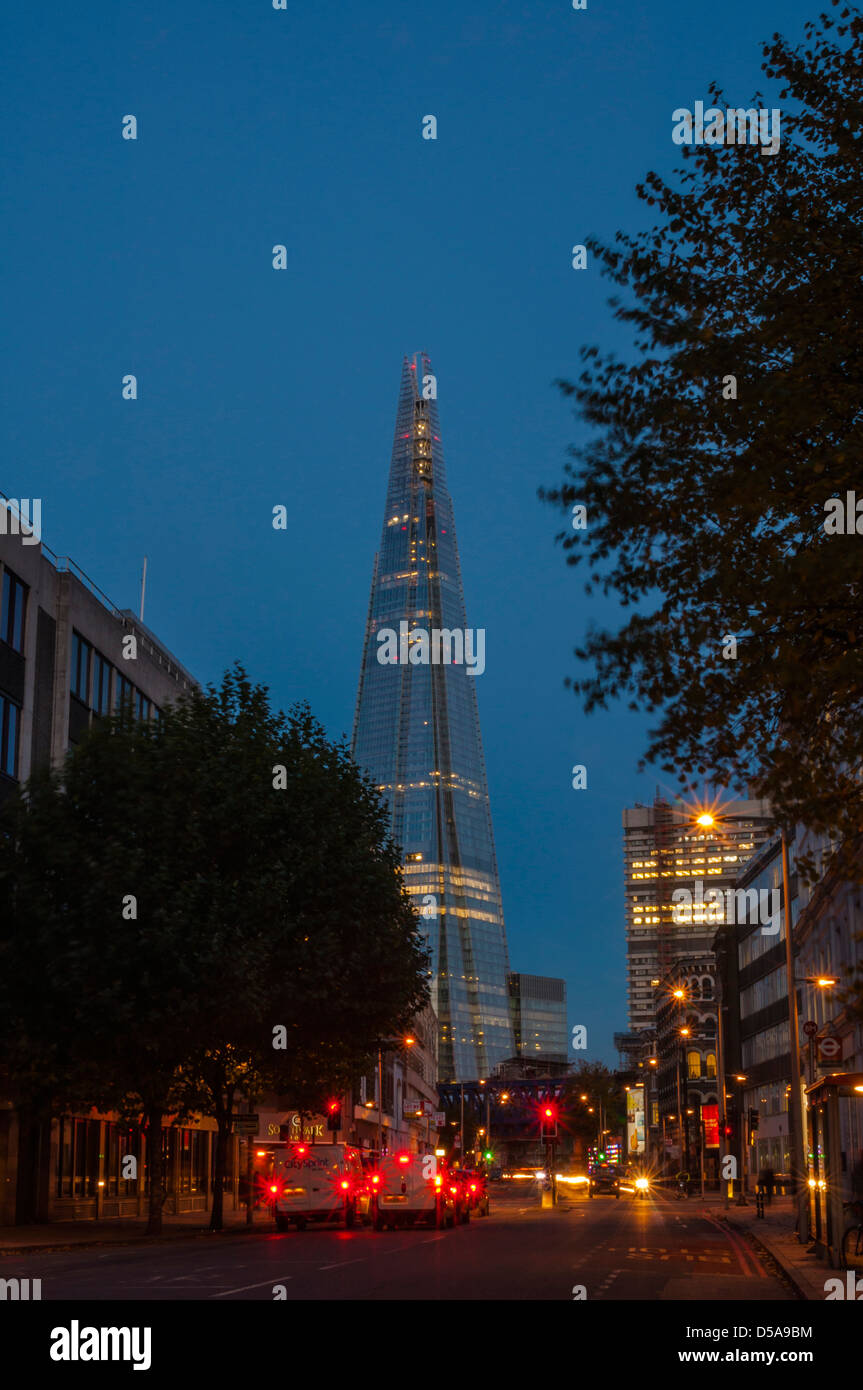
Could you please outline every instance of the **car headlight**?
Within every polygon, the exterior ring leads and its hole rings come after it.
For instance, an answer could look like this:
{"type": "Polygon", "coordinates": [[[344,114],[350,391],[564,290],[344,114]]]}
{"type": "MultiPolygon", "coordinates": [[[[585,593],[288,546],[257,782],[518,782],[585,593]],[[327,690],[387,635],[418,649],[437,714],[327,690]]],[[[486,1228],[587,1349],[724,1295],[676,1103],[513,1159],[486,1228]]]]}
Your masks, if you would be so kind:
{"type": "Polygon", "coordinates": [[[635,1187],[640,1190],[646,1190],[649,1186],[649,1182],[647,1178],[643,1177],[640,1177],[635,1180],[635,1187]]]}

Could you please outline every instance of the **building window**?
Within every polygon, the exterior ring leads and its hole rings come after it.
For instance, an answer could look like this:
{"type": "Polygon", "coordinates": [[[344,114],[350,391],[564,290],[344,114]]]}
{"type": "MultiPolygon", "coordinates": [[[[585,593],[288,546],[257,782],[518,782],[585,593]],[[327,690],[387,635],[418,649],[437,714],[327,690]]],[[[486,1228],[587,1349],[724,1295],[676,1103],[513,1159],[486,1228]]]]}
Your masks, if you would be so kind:
{"type": "Polygon", "coordinates": [[[131,1157],[137,1158],[140,1144],[140,1135],[137,1128],[117,1125],[112,1123],[106,1126],[106,1143],[105,1194],[116,1197],[134,1197],[137,1193],[137,1178],[123,1177],[124,1159],[131,1157]]]}
{"type": "Polygon", "coordinates": [[[111,708],[111,682],[112,668],[109,662],[99,653],[95,653],[93,692],[92,706],[95,712],[100,715],[105,715],[109,713],[111,708]]]}
{"type": "Polygon", "coordinates": [[[701,1057],[698,1051],[692,1050],[687,1053],[687,1066],[689,1079],[698,1079],[701,1074],[701,1057]]]}
{"type": "Polygon", "coordinates": [[[22,651],[24,634],[24,621],[27,587],[9,570],[5,568],[2,579],[2,602],[0,602],[0,638],[16,651],[22,651]]]}
{"type": "Polygon", "coordinates": [[[87,1198],[96,1196],[99,1177],[99,1151],[100,1121],[64,1117],[60,1122],[60,1136],[56,1184],[57,1197],[87,1198]]]}
{"type": "Polygon", "coordinates": [[[72,647],[71,679],[70,686],[72,693],[85,704],[89,704],[89,692],[90,674],[93,650],[90,644],[83,639],[77,632],[73,632],[72,647]]]}
{"type": "Polygon", "coordinates": [[[717,1064],[716,1055],[712,1053],[708,1053],[706,1056],[706,1076],[711,1079],[717,1077],[717,1064]]]}
{"type": "Polygon", "coordinates": [[[139,690],[135,690],[135,710],[136,718],[148,722],[151,708],[151,701],[139,690]]]}
{"type": "Polygon", "coordinates": [[[131,682],[125,677],[118,673],[116,682],[117,700],[117,710],[119,714],[125,710],[129,710],[133,709],[133,705],[135,692],[135,688],[131,682]]]}
{"type": "Polygon", "coordinates": [[[0,693],[0,772],[13,779],[17,777],[17,759],[18,727],[20,710],[18,706],[4,695],[0,693]]]}

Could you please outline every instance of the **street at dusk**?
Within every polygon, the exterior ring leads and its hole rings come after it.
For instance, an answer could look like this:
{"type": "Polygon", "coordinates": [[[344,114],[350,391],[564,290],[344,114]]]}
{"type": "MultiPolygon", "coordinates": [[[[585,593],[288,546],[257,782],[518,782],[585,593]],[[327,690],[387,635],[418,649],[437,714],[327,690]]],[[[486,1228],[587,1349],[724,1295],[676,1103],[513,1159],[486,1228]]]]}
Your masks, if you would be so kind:
{"type": "Polygon", "coordinates": [[[553,1212],[542,1212],[535,1192],[509,1191],[496,1199],[492,1216],[452,1231],[389,1232],[382,1239],[367,1231],[309,1231],[301,1235],[234,1235],[215,1246],[214,1239],[178,1240],[154,1249],[126,1246],[112,1252],[99,1251],[18,1256],[14,1265],[21,1276],[42,1276],[42,1299],[129,1300],[274,1299],[274,1287],[283,1283],[285,1299],[422,1300],[574,1300],[573,1288],[582,1283],[588,1300],[796,1300],[795,1292],[772,1273],[745,1238],[717,1220],[718,1207],[694,1203],[682,1213],[676,1200],[591,1202],[583,1196],[562,1202],[553,1212]]]}

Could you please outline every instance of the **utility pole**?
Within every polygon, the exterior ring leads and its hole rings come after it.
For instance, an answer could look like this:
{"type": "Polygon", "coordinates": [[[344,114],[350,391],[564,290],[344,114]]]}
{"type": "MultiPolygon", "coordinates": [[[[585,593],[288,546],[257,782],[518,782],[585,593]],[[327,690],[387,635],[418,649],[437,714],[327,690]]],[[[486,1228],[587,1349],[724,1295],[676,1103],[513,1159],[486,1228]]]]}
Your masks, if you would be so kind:
{"type": "Polygon", "coordinates": [[[787,988],[789,1007],[789,1039],[791,1058],[791,1116],[792,1164],[798,1213],[798,1239],[801,1244],[807,1244],[809,1239],[808,1220],[808,1197],[806,1175],[805,1131],[800,1068],[799,1019],[794,968],[793,933],[791,913],[789,860],[787,836],[784,827],[781,834],[781,845],[787,988]]]}

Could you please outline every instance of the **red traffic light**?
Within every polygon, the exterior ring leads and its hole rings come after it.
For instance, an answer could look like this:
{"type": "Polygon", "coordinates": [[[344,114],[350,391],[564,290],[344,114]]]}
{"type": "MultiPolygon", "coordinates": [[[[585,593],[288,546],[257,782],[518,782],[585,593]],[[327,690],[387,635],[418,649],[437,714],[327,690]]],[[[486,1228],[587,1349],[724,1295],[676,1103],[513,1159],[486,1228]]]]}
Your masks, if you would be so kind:
{"type": "Polygon", "coordinates": [[[327,1106],[328,1113],[333,1114],[341,1109],[341,1103],[339,1100],[336,1099],[328,1101],[327,1106]]]}

